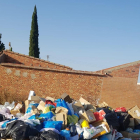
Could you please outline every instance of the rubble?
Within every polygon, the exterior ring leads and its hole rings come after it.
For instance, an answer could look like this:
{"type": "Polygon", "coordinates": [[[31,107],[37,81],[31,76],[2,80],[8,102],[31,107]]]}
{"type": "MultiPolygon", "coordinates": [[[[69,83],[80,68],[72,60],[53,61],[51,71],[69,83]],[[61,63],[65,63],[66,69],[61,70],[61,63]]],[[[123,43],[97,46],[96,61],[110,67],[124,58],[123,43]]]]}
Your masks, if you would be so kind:
{"type": "Polygon", "coordinates": [[[5,104],[0,106],[0,134],[1,140],[136,140],[140,139],[140,110],[137,105],[133,107],[128,110],[124,107],[120,107],[113,109],[105,102],[101,103],[96,106],[94,106],[83,98],[82,97],[78,100],[72,99],[69,95],[65,93],[61,95],[60,99],[55,99],[52,97],[47,96],[46,98],[42,98],[36,95],[34,91],[30,91],[28,98],[24,103],[20,102],[16,103],[14,101],[10,104],[9,102],[5,102],[5,104]]]}

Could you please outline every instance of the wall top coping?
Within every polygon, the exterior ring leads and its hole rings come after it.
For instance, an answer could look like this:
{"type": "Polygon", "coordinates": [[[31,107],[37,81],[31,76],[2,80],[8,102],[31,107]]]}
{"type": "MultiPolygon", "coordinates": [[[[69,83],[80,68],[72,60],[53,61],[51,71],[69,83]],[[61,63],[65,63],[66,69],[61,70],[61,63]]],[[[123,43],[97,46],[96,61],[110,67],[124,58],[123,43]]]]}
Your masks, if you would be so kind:
{"type": "Polygon", "coordinates": [[[41,67],[27,66],[20,64],[5,63],[0,63],[1,66],[10,67],[14,67],[26,69],[42,70],[47,71],[62,72],[63,73],[78,74],[89,75],[98,76],[105,77],[106,75],[99,73],[95,73],[91,71],[90,73],[90,71],[86,71],[72,70],[60,70],[48,68],[41,67]]]}

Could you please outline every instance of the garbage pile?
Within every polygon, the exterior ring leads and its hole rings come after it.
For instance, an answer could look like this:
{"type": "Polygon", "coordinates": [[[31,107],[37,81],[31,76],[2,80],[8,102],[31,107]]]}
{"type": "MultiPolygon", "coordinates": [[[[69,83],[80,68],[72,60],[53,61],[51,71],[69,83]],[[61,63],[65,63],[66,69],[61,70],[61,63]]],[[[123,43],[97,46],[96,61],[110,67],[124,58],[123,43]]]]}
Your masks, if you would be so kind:
{"type": "Polygon", "coordinates": [[[18,103],[12,102],[11,104],[6,101],[4,105],[0,105],[0,140],[7,140],[136,140],[140,139],[140,110],[137,105],[128,110],[124,107],[120,107],[115,109],[115,110],[108,106],[108,104],[104,102],[95,107],[90,103],[83,98],[82,97],[78,100],[71,99],[69,95],[65,93],[58,99],[55,99],[51,97],[41,98],[35,95],[34,91],[30,91],[28,99],[25,103],[19,102],[18,103]]]}

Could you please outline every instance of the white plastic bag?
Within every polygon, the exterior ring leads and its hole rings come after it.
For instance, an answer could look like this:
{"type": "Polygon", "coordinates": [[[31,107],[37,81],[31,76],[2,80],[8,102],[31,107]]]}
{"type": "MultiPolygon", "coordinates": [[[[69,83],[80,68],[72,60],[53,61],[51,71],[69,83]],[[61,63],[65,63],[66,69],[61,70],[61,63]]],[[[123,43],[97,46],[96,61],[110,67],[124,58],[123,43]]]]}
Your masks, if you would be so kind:
{"type": "Polygon", "coordinates": [[[33,120],[35,119],[28,120],[30,119],[23,121],[25,122],[32,125],[33,126],[39,125],[40,123],[41,122],[37,119],[33,120]]]}
{"type": "Polygon", "coordinates": [[[28,100],[31,100],[31,96],[35,96],[35,92],[34,91],[30,91],[29,93],[28,100]]]}
{"type": "Polygon", "coordinates": [[[76,123],[75,126],[76,124],[76,129],[78,134],[80,135],[84,130],[83,127],[82,129],[80,124],[76,123]]]}
{"type": "Polygon", "coordinates": [[[33,113],[26,113],[25,115],[19,118],[19,120],[23,120],[22,121],[26,120],[33,115],[31,114],[33,113]]]}
{"type": "Polygon", "coordinates": [[[84,128],[83,127],[84,131],[83,135],[84,139],[90,139],[94,136],[100,132],[102,132],[100,130],[95,128],[96,127],[93,127],[89,129],[85,127],[84,128]]]}
{"type": "Polygon", "coordinates": [[[20,118],[24,115],[21,113],[17,113],[15,117],[18,118],[20,118]]]}
{"type": "Polygon", "coordinates": [[[4,107],[2,107],[1,111],[0,109],[0,114],[2,114],[9,113],[10,115],[10,110],[8,108],[4,107]]]}

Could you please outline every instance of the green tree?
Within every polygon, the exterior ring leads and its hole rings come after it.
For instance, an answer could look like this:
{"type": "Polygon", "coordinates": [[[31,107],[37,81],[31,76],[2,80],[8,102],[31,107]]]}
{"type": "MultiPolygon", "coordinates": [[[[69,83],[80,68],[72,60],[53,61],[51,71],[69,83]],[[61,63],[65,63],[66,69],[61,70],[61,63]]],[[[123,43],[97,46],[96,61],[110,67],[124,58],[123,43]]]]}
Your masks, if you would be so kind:
{"type": "Polygon", "coordinates": [[[38,35],[39,37],[38,28],[37,13],[37,9],[35,5],[34,9],[34,13],[33,11],[31,26],[30,35],[30,39],[29,52],[29,56],[31,56],[39,58],[40,50],[39,52],[38,41],[38,35]]]}
{"type": "Polygon", "coordinates": [[[5,45],[1,42],[2,34],[0,34],[0,51],[5,50],[5,45]]]}
{"type": "Polygon", "coordinates": [[[12,47],[11,46],[10,51],[12,51],[12,47]]]}

